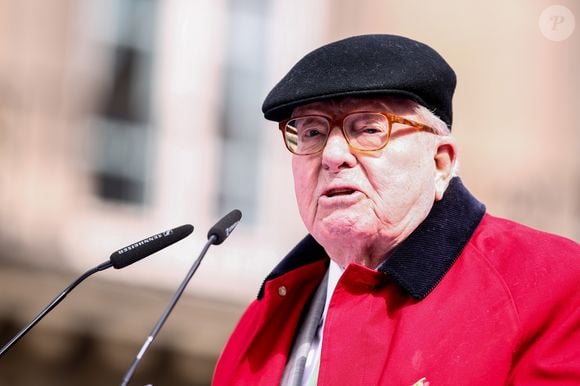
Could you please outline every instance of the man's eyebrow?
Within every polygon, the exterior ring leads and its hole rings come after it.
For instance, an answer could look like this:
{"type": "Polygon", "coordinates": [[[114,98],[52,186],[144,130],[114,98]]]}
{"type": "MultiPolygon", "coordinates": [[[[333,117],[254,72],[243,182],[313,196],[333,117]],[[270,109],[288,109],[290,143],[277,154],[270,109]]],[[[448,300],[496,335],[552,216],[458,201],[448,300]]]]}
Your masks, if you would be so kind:
{"type": "Polygon", "coordinates": [[[303,123],[320,122],[320,117],[319,115],[313,116],[311,114],[307,114],[302,116],[297,116],[297,118],[301,118],[299,117],[305,118],[303,123]]]}

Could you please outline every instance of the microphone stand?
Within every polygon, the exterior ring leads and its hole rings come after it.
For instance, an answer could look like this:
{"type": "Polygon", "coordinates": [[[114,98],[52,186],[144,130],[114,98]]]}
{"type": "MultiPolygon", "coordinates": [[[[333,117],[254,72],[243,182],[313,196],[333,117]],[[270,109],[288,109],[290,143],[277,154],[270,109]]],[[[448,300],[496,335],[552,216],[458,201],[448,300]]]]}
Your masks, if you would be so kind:
{"type": "Polygon", "coordinates": [[[0,350],[0,358],[20,339],[44,317],[49,312],[63,300],[69,292],[88,277],[97,272],[110,268],[114,264],[110,261],[107,261],[87,271],[66,288],[45,307],[36,317],[15,336],[0,350]]]}
{"type": "Polygon", "coordinates": [[[173,296],[169,304],[163,313],[148,337],[145,341],[126,373],[120,386],[127,386],[131,379],[139,363],[153,341],[168,318],[173,309],[183,293],[187,285],[198,268],[202,260],[206,254],[210,246],[215,243],[219,238],[215,235],[211,235],[202,250],[199,256],[195,261],[184,279],[173,296]]]}

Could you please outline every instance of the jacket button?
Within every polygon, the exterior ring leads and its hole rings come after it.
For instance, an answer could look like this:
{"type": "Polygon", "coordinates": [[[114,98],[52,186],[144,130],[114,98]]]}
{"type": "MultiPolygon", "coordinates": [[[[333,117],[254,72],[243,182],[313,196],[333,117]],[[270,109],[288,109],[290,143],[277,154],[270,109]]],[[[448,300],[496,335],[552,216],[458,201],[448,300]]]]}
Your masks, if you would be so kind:
{"type": "Polygon", "coordinates": [[[284,296],[286,296],[287,292],[287,290],[285,286],[280,286],[278,289],[278,294],[283,297],[284,296]]]}

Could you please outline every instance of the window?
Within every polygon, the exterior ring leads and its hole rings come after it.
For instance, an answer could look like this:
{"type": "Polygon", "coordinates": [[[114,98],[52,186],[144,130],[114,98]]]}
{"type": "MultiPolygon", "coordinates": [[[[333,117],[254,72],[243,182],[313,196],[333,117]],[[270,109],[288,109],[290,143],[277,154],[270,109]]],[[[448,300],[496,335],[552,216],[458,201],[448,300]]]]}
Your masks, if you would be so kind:
{"type": "Polygon", "coordinates": [[[95,193],[104,200],[136,204],[143,204],[146,200],[148,173],[148,162],[151,158],[152,149],[150,144],[152,133],[150,108],[153,49],[156,1],[152,0],[126,0],[119,2],[112,2],[107,9],[112,13],[111,19],[115,20],[113,27],[114,32],[102,31],[102,37],[110,34],[104,43],[110,46],[112,57],[110,80],[105,87],[92,125],[93,135],[93,177],[95,193]]]}
{"type": "Polygon", "coordinates": [[[225,213],[234,208],[239,208],[244,214],[244,221],[253,222],[257,214],[258,176],[260,157],[260,132],[262,128],[263,120],[260,109],[263,96],[263,76],[265,69],[265,35],[267,3],[265,0],[230,0],[228,4],[228,15],[226,39],[226,65],[224,72],[223,106],[221,123],[222,144],[218,212],[225,213]]]}

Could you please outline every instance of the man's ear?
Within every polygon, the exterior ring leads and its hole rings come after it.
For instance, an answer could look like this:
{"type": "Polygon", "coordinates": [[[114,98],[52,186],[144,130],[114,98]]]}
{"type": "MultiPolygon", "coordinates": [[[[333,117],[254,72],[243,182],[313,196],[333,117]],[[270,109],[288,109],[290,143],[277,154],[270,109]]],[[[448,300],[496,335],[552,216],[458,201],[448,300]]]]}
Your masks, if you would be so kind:
{"type": "Polygon", "coordinates": [[[436,150],[434,157],[435,175],[435,201],[438,201],[442,199],[444,193],[448,186],[453,174],[457,160],[457,150],[454,142],[451,138],[447,138],[438,144],[436,150]]]}

